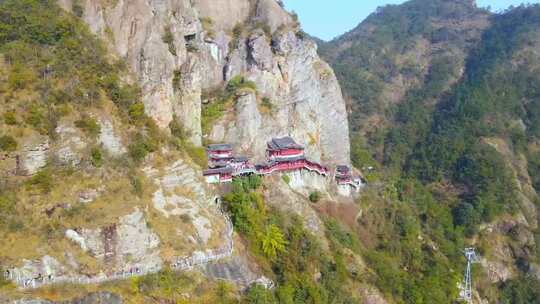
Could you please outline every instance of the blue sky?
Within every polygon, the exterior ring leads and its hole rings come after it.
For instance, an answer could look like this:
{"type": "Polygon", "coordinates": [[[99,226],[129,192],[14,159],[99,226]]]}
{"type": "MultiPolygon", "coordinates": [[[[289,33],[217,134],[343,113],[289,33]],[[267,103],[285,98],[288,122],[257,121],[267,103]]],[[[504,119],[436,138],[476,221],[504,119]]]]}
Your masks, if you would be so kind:
{"type": "MultiPolygon", "coordinates": [[[[298,13],[304,30],[310,34],[325,40],[329,40],[353,28],[378,7],[388,4],[397,4],[405,2],[404,0],[283,0],[288,10],[293,10],[298,13]]],[[[478,6],[483,7],[490,6],[494,12],[503,9],[511,5],[518,5],[524,2],[531,3],[540,3],[540,0],[477,0],[478,6]]]]}

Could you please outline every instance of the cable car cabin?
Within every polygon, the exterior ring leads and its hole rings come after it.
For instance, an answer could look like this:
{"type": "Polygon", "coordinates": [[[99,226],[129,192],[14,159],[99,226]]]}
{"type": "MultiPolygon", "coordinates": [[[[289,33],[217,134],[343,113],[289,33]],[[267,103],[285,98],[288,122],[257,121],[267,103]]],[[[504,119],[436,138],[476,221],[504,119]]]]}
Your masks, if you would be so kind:
{"type": "Polygon", "coordinates": [[[205,178],[207,183],[221,183],[232,182],[233,176],[233,168],[229,167],[221,167],[223,168],[211,169],[210,169],[203,171],[203,175],[205,178]]]}
{"type": "Polygon", "coordinates": [[[270,160],[274,160],[279,161],[283,160],[292,159],[304,156],[304,147],[296,143],[292,138],[287,136],[287,137],[278,138],[274,138],[267,143],[267,158],[270,160]]]}

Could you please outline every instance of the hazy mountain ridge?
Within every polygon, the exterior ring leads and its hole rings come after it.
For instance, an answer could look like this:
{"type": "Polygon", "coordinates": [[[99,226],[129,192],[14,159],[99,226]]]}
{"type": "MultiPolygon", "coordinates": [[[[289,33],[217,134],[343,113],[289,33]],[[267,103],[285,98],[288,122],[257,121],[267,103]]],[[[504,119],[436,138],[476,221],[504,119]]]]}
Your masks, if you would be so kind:
{"type": "Polygon", "coordinates": [[[464,228],[471,242],[479,247],[485,258],[482,263],[486,276],[478,278],[482,301],[511,301],[515,303],[528,303],[536,298],[534,288],[539,285],[533,278],[538,275],[538,201],[534,185],[537,156],[536,115],[538,58],[537,53],[540,7],[536,5],[519,7],[497,15],[475,8],[474,2],[438,1],[419,1],[382,8],[352,31],[322,46],[321,53],[334,67],[350,104],[350,118],[353,162],[360,165],[374,156],[393,179],[417,180],[432,190],[443,208],[449,208],[454,226],[464,228]],[[403,61],[411,53],[421,69],[412,74],[403,61]],[[494,283],[501,282],[502,296],[487,281],[494,283]]]}
{"type": "MultiPolygon", "coordinates": [[[[306,156],[325,165],[350,164],[347,116],[341,91],[331,68],[317,56],[315,44],[303,36],[295,19],[274,0],[244,1],[97,1],[9,0],[0,2],[0,77],[0,175],[0,236],[2,249],[0,255],[0,303],[11,300],[53,302],[103,301],[139,303],[175,301],[180,303],[237,302],[260,298],[305,301],[346,301],[363,293],[380,299],[377,289],[352,280],[352,274],[334,266],[341,255],[330,250],[325,217],[310,201],[322,200],[321,206],[343,203],[353,206],[353,190],[341,191],[332,179],[304,171],[265,178],[254,177],[235,180],[234,185],[212,186],[205,183],[201,170],[208,167],[203,144],[229,140],[237,153],[246,153],[255,163],[263,160],[266,140],[289,134],[306,147],[306,156]],[[259,283],[273,282],[275,289],[267,290],[259,283]],[[186,262],[201,264],[197,268],[186,267],[186,262]],[[220,206],[220,197],[227,198],[220,206]]],[[[351,251],[347,256],[348,264],[359,268],[359,256],[351,251]]],[[[342,233],[340,226],[334,226],[335,233],[342,233]]]]}

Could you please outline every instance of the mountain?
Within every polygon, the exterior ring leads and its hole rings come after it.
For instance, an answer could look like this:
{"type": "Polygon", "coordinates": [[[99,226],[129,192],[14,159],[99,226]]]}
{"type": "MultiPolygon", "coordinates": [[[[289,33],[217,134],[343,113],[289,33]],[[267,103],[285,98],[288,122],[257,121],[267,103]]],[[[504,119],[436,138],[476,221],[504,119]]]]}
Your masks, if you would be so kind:
{"type": "Polygon", "coordinates": [[[460,296],[465,268],[464,248],[475,247],[479,257],[472,269],[475,303],[537,303],[540,298],[539,164],[538,134],[540,5],[521,6],[497,15],[479,8],[470,0],[416,0],[380,8],[353,30],[327,43],[312,38],[302,31],[296,16],[285,11],[281,1],[269,0],[0,0],[0,271],[0,303],[351,303],[374,304],[401,303],[455,303],[460,296]],[[218,157],[223,157],[231,164],[219,168],[218,157]]]}
{"type": "Polygon", "coordinates": [[[393,5],[380,8],[356,28],[328,43],[321,46],[321,54],[333,63],[345,92],[351,100],[352,115],[351,120],[352,131],[362,134],[375,134],[379,128],[384,128],[387,117],[393,113],[384,114],[393,105],[401,103],[407,99],[407,92],[413,89],[417,89],[430,80],[433,93],[440,93],[457,81],[461,76],[467,55],[479,40],[482,32],[489,24],[489,13],[476,7],[471,1],[409,1],[402,5],[393,5]],[[442,73],[448,75],[448,79],[431,79],[442,73]]]}
{"type": "MultiPolygon", "coordinates": [[[[476,7],[473,1],[432,1],[412,0],[402,5],[382,7],[353,30],[334,40],[320,45],[320,53],[333,65],[349,105],[353,164],[379,168],[377,181],[393,185],[397,200],[410,205],[386,208],[401,210],[408,220],[397,225],[406,232],[414,226],[413,234],[433,242],[432,251],[443,254],[452,267],[460,263],[456,258],[464,244],[476,245],[482,256],[475,297],[478,301],[502,303],[536,303],[538,286],[539,240],[537,182],[537,137],[538,65],[539,22],[540,5],[519,6],[499,14],[493,14],[476,7]]],[[[370,266],[378,270],[380,282],[375,285],[400,301],[411,303],[431,302],[446,303],[435,291],[423,292],[415,289],[422,285],[423,279],[406,288],[408,280],[396,282],[396,277],[407,276],[411,271],[419,276],[428,276],[441,270],[435,265],[426,267],[426,262],[434,258],[425,248],[407,249],[409,258],[395,258],[396,248],[406,248],[408,239],[390,243],[383,237],[375,247],[374,258],[370,266]],[[376,264],[383,262],[387,265],[394,262],[395,270],[390,267],[376,264]],[[408,269],[404,274],[399,268],[408,269]]],[[[452,282],[441,283],[430,279],[425,286],[431,290],[436,286],[439,292],[452,282]]],[[[381,227],[396,225],[381,221],[381,227]]]]}
{"type": "Polygon", "coordinates": [[[257,301],[279,298],[283,301],[343,303],[362,294],[381,299],[375,287],[353,280],[353,273],[345,265],[361,269],[361,256],[347,248],[345,254],[329,248],[346,248],[328,233],[346,237],[345,228],[326,217],[325,209],[345,204],[353,214],[358,211],[354,204],[357,185],[339,185],[329,177],[327,166],[350,165],[350,148],[346,106],[332,69],[317,55],[315,43],[305,37],[295,17],[284,10],[279,1],[269,0],[151,0],[121,1],[65,0],[0,0],[0,269],[0,303],[203,303],[257,301]],[[289,135],[300,144],[307,159],[295,159],[316,169],[265,176],[235,177],[234,183],[208,184],[202,172],[209,167],[204,146],[214,143],[230,142],[236,155],[245,155],[256,165],[266,160],[266,141],[289,135]]]}

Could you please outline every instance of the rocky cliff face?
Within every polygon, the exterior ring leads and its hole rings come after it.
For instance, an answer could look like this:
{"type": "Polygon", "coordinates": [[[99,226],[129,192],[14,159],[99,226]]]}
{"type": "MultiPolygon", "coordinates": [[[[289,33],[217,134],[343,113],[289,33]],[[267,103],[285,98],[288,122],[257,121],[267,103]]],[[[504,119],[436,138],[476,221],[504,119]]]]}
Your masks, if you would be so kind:
{"type": "MultiPolygon", "coordinates": [[[[130,71],[123,80],[139,85],[147,114],[166,132],[173,119],[182,125],[194,146],[200,146],[205,141],[227,141],[257,160],[263,160],[266,141],[275,136],[290,135],[306,146],[309,158],[327,164],[349,163],[349,139],[346,109],[338,83],[330,67],[318,57],[316,45],[303,37],[295,20],[275,0],[155,0],[83,1],[58,0],[62,8],[80,16],[93,32],[106,42],[110,55],[126,62],[130,71]],[[222,87],[239,75],[255,83],[257,89],[235,95],[234,105],[203,135],[201,111],[204,104],[210,102],[207,93],[222,87]]],[[[42,192],[30,183],[15,189],[20,218],[32,224],[5,235],[10,242],[2,253],[2,269],[8,270],[8,278],[19,287],[38,287],[52,283],[100,283],[154,272],[165,267],[181,267],[185,261],[207,261],[212,256],[223,256],[223,245],[232,244],[228,219],[218,210],[215,198],[219,192],[204,183],[200,166],[192,162],[190,153],[165,145],[159,146],[135,165],[131,163],[134,141],[132,135],[140,125],[128,124],[108,98],[99,107],[87,106],[82,114],[74,110],[56,121],[50,133],[24,129],[17,148],[0,156],[0,171],[10,182],[16,179],[38,180],[65,173],[61,183],[54,183],[42,192]],[[89,134],[77,123],[85,119],[95,124],[94,134],[89,134]],[[43,240],[45,225],[51,233],[43,240]]],[[[227,278],[242,285],[249,285],[259,274],[246,265],[245,256],[234,256],[232,262],[208,266],[209,277],[227,278]]],[[[331,181],[299,176],[292,183],[299,195],[298,204],[307,202],[308,190],[335,191],[331,181]]],[[[314,221],[321,228],[322,224],[313,210],[308,210],[314,221]]]]}
{"type": "MultiPolygon", "coordinates": [[[[82,1],[82,17],[89,25],[91,30],[109,41],[111,49],[120,57],[125,58],[142,88],[143,100],[148,114],[155,119],[160,127],[165,128],[173,119],[177,119],[189,133],[191,141],[198,146],[202,143],[201,116],[202,92],[221,86],[235,76],[242,75],[256,83],[258,90],[257,95],[241,96],[230,114],[215,124],[207,139],[214,141],[229,141],[237,145],[244,152],[257,153],[261,158],[265,143],[271,136],[292,135],[308,147],[308,152],[316,160],[322,159],[332,163],[349,163],[349,147],[347,115],[339,86],[331,69],[318,57],[315,44],[301,37],[296,21],[274,0],[240,1],[221,0],[115,1],[113,5],[107,1],[82,1]],[[263,98],[268,101],[273,110],[271,114],[262,114],[257,106],[263,98]]],[[[60,5],[69,10],[73,8],[72,0],[62,0],[60,5]]]]}

